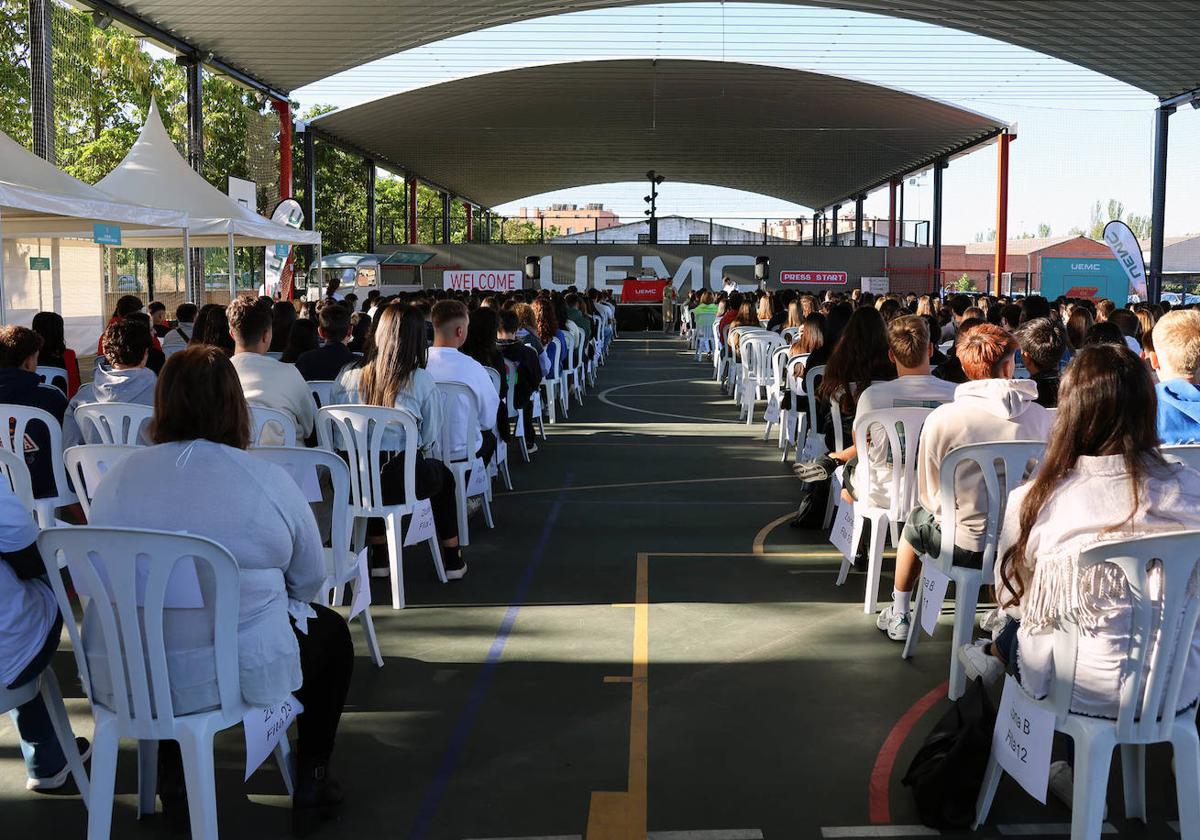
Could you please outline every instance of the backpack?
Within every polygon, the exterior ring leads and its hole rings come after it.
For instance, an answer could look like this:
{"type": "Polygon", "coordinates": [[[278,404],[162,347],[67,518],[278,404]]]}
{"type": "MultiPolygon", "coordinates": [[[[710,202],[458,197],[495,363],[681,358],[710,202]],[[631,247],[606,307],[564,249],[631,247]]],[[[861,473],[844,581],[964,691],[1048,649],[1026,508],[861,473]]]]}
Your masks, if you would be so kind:
{"type": "Polygon", "coordinates": [[[935,725],[912,760],[902,781],[904,785],[912,789],[921,823],[932,828],[949,829],[969,827],[975,817],[976,804],[990,754],[993,732],[997,716],[997,706],[989,696],[978,678],[969,683],[964,694],[935,725]]]}

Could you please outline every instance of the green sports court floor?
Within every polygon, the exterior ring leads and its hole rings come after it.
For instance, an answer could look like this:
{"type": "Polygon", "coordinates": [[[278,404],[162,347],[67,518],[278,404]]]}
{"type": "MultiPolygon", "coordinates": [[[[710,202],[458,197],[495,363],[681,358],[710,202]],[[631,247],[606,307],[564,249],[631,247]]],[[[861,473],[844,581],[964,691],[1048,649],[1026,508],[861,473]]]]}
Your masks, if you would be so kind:
{"type": "MultiPolygon", "coordinates": [[[[514,492],[497,492],[494,532],[474,519],[466,580],[441,586],[423,547],[406,553],[407,610],[388,609],[386,581],[376,580],[372,612],[387,664],[378,671],[368,659],[357,624],[355,674],[333,764],[348,797],[344,816],[317,837],[376,838],[665,838],[713,840],[938,836],[919,825],[911,798],[898,781],[925,733],[944,709],[949,650],[949,618],[909,663],[862,612],[863,575],[834,586],[838,560],[821,533],[787,527],[797,485],[761,426],[738,424],[736,409],[677,338],[634,332],[620,337],[596,389],[555,426],[531,465],[513,462],[514,492]]],[[[231,730],[217,739],[219,821],[225,838],[287,837],[288,800],[269,762],[244,784],[241,730],[231,730]]],[[[29,795],[14,730],[0,719],[0,802],[5,838],[83,838],[86,812],[77,795],[29,795]]],[[[1128,838],[1177,838],[1174,784],[1165,750],[1150,750],[1150,826],[1124,821],[1119,776],[1114,767],[1106,832],[1128,838]]],[[[1061,837],[1069,831],[1070,812],[1055,803],[1042,806],[1006,779],[987,825],[974,837],[1061,837]]],[[[136,759],[130,742],[120,756],[113,838],[169,838],[160,818],[135,819],[136,759]]],[[[78,733],[90,733],[90,720],[66,646],[55,662],[78,733]]]]}

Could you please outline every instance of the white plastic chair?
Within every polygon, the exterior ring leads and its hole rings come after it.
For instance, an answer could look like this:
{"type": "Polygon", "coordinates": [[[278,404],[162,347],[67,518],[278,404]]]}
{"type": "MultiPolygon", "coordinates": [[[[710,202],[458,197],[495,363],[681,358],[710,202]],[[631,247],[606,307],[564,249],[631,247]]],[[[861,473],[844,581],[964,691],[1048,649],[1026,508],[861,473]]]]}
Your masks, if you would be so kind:
{"type": "Polygon", "coordinates": [[[764,331],[742,335],[740,343],[743,373],[740,384],[741,408],[746,417],[746,425],[752,425],[753,421],[754,407],[760,398],[766,398],[767,391],[772,381],[771,361],[773,352],[783,346],[783,340],[776,334],[764,331]]]}
{"type": "MultiPolygon", "coordinates": [[[[501,436],[499,428],[493,428],[497,441],[496,451],[493,457],[496,469],[504,480],[506,489],[511,491],[513,487],[509,471],[507,442],[501,436]]],[[[499,372],[489,366],[485,366],[485,370],[501,399],[505,396],[504,387],[499,372]]]]}
{"type": "Polygon", "coordinates": [[[0,714],[6,713],[27,703],[40,695],[46,707],[55,735],[64,754],[84,805],[88,807],[90,791],[89,781],[68,716],[57,679],[52,667],[47,666],[39,676],[28,683],[15,689],[8,689],[0,684],[0,714]]]}
{"type": "Polygon", "coordinates": [[[64,368],[49,366],[39,366],[35,370],[42,384],[57,388],[65,396],[67,395],[69,378],[68,373],[64,368]],[[61,379],[61,386],[59,383],[61,379]]]}
{"type": "MultiPolygon", "coordinates": [[[[317,431],[321,447],[331,452],[345,452],[350,466],[350,482],[349,507],[353,521],[353,548],[358,549],[365,547],[367,521],[372,518],[383,518],[389,556],[393,610],[405,607],[403,577],[401,517],[411,514],[418,501],[415,483],[418,436],[416,417],[404,409],[370,406],[338,406],[321,408],[317,417],[317,431]],[[395,452],[395,435],[403,436],[404,503],[384,504],[380,476],[384,452],[395,452]]],[[[439,581],[447,582],[437,535],[428,541],[439,581]]]]}
{"type": "Polygon", "coordinates": [[[334,382],[331,380],[310,380],[307,384],[319,409],[331,403],[331,392],[334,382]]]}
{"type": "Polygon", "coordinates": [[[804,327],[788,327],[781,330],[781,336],[786,343],[790,344],[795,341],[804,327]]]}
{"type": "MultiPolygon", "coordinates": [[[[86,613],[91,611],[106,653],[106,677],[112,689],[112,709],[97,700],[85,645],[60,574],[48,575],[69,632],[79,673],[91,701],[95,724],[90,782],[88,840],[105,840],[110,836],[118,744],[122,737],[139,741],[139,815],[153,813],[157,779],[157,741],[177,740],[182,756],[193,837],[215,840],[218,836],[213,745],[215,733],[239,724],[250,708],[242,698],[238,660],[238,636],[240,589],[238,566],[230,553],[216,542],[196,536],[154,530],[80,527],[46,529],[37,540],[47,569],[67,567],[86,613]],[[213,618],[213,663],[220,703],[216,710],[175,715],[163,628],[171,622],[173,609],[164,607],[168,578],[180,562],[206,565],[212,582],[203,607],[213,618]],[[144,577],[144,589],[139,593],[139,577],[144,577]]],[[[291,753],[285,736],[274,751],[288,791],[292,789],[291,753]]]]}
{"type": "Polygon", "coordinates": [[[291,415],[281,410],[261,406],[249,405],[251,428],[250,442],[252,446],[261,446],[276,445],[294,447],[297,443],[297,430],[295,421],[291,415]]]}
{"type": "Polygon", "coordinates": [[[712,338],[712,359],[714,371],[714,378],[719,384],[723,380],[725,373],[725,369],[726,361],[724,353],[724,343],[720,331],[720,319],[714,316],[711,328],[712,338]]]}
{"type": "MultiPolygon", "coordinates": [[[[486,466],[473,450],[475,441],[481,433],[478,421],[478,402],[474,393],[467,385],[451,382],[437,382],[437,386],[443,397],[446,409],[437,447],[440,459],[454,474],[460,545],[469,546],[468,508],[468,473],[474,470],[483,470],[486,476],[486,466]],[[468,443],[464,453],[454,452],[450,439],[451,412],[449,407],[459,398],[466,400],[465,419],[467,424],[462,436],[468,443]]],[[[488,528],[494,528],[491,506],[491,479],[485,479],[485,489],[482,500],[485,523],[488,528]]]]}
{"type": "MultiPolygon", "coordinates": [[[[318,481],[327,474],[332,491],[330,502],[330,546],[325,549],[327,578],[323,588],[326,606],[340,605],[342,594],[348,584],[353,595],[363,583],[358,574],[357,556],[351,545],[353,525],[353,515],[350,500],[350,486],[351,480],[349,468],[342,458],[323,448],[289,447],[251,447],[248,451],[260,459],[276,464],[295,478],[299,484],[311,475],[318,481]]],[[[369,609],[364,609],[357,617],[362,625],[369,654],[378,668],[384,664],[369,609]]]]}
{"type": "MultiPolygon", "coordinates": [[[[853,433],[858,455],[858,463],[854,476],[863,492],[853,505],[854,516],[851,542],[852,550],[857,550],[866,522],[870,522],[871,528],[864,613],[873,614],[876,608],[886,535],[890,532],[893,546],[899,543],[899,527],[911,510],[916,493],[917,444],[924,421],[932,410],[923,408],[892,408],[867,412],[855,417],[853,433]],[[868,436],[881,432],[885,435],[887,456],[890,461],[890,476],[886,489],[888,504],[885,508],[872,502],[872,495],[878,495],[868,436]]],[[[845,583],[851,566],[851,559],[843,558],[836,583],[839,587],[845,583]]]]}
{"type": "Polygon", "coordinates": [[[0,448],[0,478],[6,481],[16,497],[27,510],[33,511],[35,502],[33,495],[31,478],[28,467],[24,459],[10,450],[0,448]]]}
{"type": "Polygon", "coordinates": [[[0,404],[0,429],[9,429],[8,434],[0,434],[0,448],[13,452],[23,459],[25,434],[30,423],[41,424],[48,430],[51,465],[56,492],[54,496],[34,499],[33,511],[40,527],[47,528],[54,524],[56,510],[74,504],[77,500],[76,494],[71,491],[64,468],[61,425],[50,413],[38,408],[8,404],[0,404]]]}
{"type": "Polygon", "coordinates": [[[694,327],[691,332],[690,338],[695,354],[695,360],[699,363],[704,353],[714,354],[715,342],[713,328],[715,320],[715,312],[705,312],[697,314],[693,313],[694,327]]]}
{"type": "Polygon", "coordinates": [[[1191,444],[1187,445],[1181,445],[1165,446],[1161,448],[1162,455],[1170,460],[1175,460],[1193,469],[1200,470],[1200,444],[1191,444]]]}
{"type": "Polygon", "coordinates": [[[567,363],[564,369],[567,393],[574,396],[581,406],[583,402],[584,372],[583,359],[583,350],[584,338],[575,335],[569,331],[565,331],[568,344],[566,354],[567,363]]]}
{"type": "Polygon", "coordinates": [[[113,466],[131,453],[137,450],[138,446],[117,444],[91,444],[71,447],[64,452],[65,466],[75,488],[81,506],[86,517],[90,517],[90,505],[97,488],[105,473],[113,466]]]}
{"type": "MultiPolygon", "coordinates": [[[[980,589],[993,583],[993,568],[1009,493],[1023,482],[1029,463],[1041,461],[1046,443],[1039,441],[1003,441],[964,445],[944,456],[940,467],[941,549],[938,557],[922,557],[922,581],[926,564],[934,564],[954,582],[955,598],[954,626],[950,657],[949,697],[953,700],[961,696],[966,686],[965,672],[957,654],[959,647],[971,643],[980,589]],[[961,466],[973,466],[980,471],[988,503],[983,559],[980,570],[953,565],[953,553],[958,525],[956,511],[955,477],[961,466]],[[1003,463],[1003,475],[997,468],[997,462],[1003,463]]],[[[912,625],[903,653],[903,658],[912,658],[921,632],[921,581],[918,581],[912,625]]]]}
{"type": "Polygon", "coordinates": [[[551,374],[544,377],[540,386],[545,395],[545,404],[551,424],[557,423],[556,405],[561,406],[564,419],[568,416],[569,400],[567,396],[567,382],[564,370],[567,364],[567,353],[566,344],[556,336],[551,341],[546,347],[546,351],[552,362],[551,374]]]}
{"type": "MultiPolygon", "coordinates": [[[[1146,821],[1145,780],[1145,745],[1170,741],[1174,754],[1180,837],[1200,838],[1200,739],[1197,734],[1195,698],[1179,696],[1195,641],[1200,600],[1188,591],[1200,554],[1200,531],[1158,534],[1125,540],[1103,541],[1082,552],[1078,564],[1081,575],[1094,566],[1111,563],[1124,573],[1133,607],[1133,617],[1115,721],[1070,712],[1080,627],[1072,622],[1061,622],[1054,630],[1055,675],[1046,699],[1030,701],[1055,715],[1055,729],[1071,737],[1075,748],[1071,840],[1092,840],[1101,836],[1113,747],[1120,745],[1126,817],[1146,821]],[[1149,567],[1158,567],[1161,580],[1152,581],[1149,567]]],[[[990,758],[977,802],[975,830],[986,821],[1002,772],[993,754],[990,758]]]]}
{"type": "Polygon", "coordinates": [[[149,424],[153,417],[153,407],[148,405],[118,402],[97,402],[79,405],[75,408],[74,416],[85,441],[94,438],[98,443],[136,446],[144,444],[142,433],[145,426],[149,424]]]}
{"type": "MultiPolygon", "coordinates": [[[[526,429],[523,412],[515,407],[515,385],[518,374],[516,364],[506,358],[505,362],[506,374],[504,384],[505,402],[507,413],[508,422],[514,424],[515,429],[514,433],[519,444],[523,460],[527,463],[531,460],[526,441],[526,429]]],[[[508,489],[512,490],[510,482],[508,489]]]]}

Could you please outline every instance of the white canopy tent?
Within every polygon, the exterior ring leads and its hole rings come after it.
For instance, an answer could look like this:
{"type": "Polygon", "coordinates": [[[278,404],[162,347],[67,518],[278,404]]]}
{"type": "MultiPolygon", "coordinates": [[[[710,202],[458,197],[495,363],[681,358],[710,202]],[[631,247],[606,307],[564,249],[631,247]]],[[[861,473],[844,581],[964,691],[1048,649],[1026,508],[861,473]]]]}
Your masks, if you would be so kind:
{"type": "MultiPolygon", "coordinates": [[[[0,132],[0,241],[74,238],[92,241],[95,224],[116,225],[123,234],[144,231],[157,232],[180,230],[180,237],[187,238],[188,214],[174,208],[157,208],[118,201],[105,192],[68,175],[0,132]]],[[[9,322],[8,291],[5,275],[5,260],[0,259],[0,324],[9,322]]],[[[9,271],[15,267],[15,262],[9,262],[9,271]]]]}
{"type": "MultiPolygon", "coordinates": [[[[120,164],[95,186],[103,191],[154,207],[179,207],[187,213],[189,238],[191,247],[226,247],[229,255],[231,296],[236,294],[233,248],[240,246],[272,246],[277,243],[312,245],[318,249],[318,264],[320,258],[321,234],[317,231],[302,230],[275,223],[239,203],[210,184],[190,166],[172,142],[162,122],[156,104],[152,101],[139,137],[120,164]]],[[[131,235],[122,243],[130,248],[178,247],[180,238],[148,232],[131,235]]]]}

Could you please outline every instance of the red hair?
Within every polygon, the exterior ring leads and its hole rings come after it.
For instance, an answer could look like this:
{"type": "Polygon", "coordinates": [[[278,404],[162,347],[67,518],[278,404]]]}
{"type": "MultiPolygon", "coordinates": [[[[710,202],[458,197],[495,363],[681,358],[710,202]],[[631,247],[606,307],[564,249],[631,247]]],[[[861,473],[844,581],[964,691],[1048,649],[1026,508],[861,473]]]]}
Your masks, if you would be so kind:
{"type": "Polygon", "coordinates": [[[956,354],[968,379],[977,380],[998,377],[1000,368],[1005,359],[1013,355],[1019,346],[1015,338],[1004,329],[996,325],[984,323],[972,328],[959,338],[956,354]]]}

